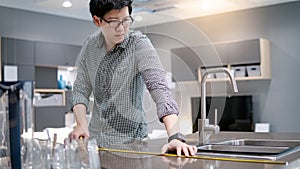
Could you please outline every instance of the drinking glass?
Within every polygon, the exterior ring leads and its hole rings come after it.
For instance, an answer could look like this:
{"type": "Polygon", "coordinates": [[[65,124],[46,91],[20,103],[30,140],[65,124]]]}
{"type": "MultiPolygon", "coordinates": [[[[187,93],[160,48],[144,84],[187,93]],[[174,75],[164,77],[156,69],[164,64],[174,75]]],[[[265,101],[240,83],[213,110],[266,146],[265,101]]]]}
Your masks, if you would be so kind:
{"type": "Polygon", "coordinates": [[[75,169],[82,169],[80,168],[90,169],[101,168],[100,166],[100,162],[97,143],[95,139],[90,139],[92,140],[73,140],[70,142],[66,141],[65,152],[65,160],[66,168],[75,169]]]}
{"type": "Polygon", "coordinates": [[[22,143],[21,150],[21,156],[22,164],[23,168],[30,169],[37,169],[42,168],[42,162],[41,164],[42,159],[41,152],[41,148],[37,139],[25,138],[24,138],[22,143]]]}

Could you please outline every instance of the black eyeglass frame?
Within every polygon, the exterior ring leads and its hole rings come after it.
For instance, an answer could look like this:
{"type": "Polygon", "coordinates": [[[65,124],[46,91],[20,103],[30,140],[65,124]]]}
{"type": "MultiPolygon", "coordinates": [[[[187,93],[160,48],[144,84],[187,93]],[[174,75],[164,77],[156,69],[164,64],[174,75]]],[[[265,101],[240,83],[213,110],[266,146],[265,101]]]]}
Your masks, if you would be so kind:
{"type": "Polygon", "coordinates": [[[102,17],[101,19],[105,21],[107,24],[108,22],[109,27],[112,28],[116,28],[120,26],[122,23],[122,26],[126,26],[127,27],[131,26],[134,20],[131,15],[127,18],[125,19],[124,19],[121,21],[116,20],[108,21],[102,17]],[[131,21],[129,25],[124,25],[123,23],[128,20],[129,18],[131,21]],[[118,22],[118,25],[114,27],[112,26],[111,25],[112,22],[116,22],[114,23],[118,22]]]}

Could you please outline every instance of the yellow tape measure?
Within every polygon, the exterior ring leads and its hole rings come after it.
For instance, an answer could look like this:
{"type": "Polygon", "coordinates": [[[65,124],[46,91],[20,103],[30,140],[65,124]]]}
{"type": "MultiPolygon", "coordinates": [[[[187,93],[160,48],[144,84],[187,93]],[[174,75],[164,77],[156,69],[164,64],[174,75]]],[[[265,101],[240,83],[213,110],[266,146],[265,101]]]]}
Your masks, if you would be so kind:
{"type": "Polygon", "coordinates": [[[221,157],[200,156],[199,155],[193,156],[183,156],[185,155],[178,156],[175,154],[165,154],[150,152],[135,151],[129,150],[110,149],[106,148],[98,148],[98,151],[102,151],[115,152],[124,153],[139,154],[148,155],[161,156],[172,157],[191,158],[209,160],[214,160],[225,161],[238,162],[257,163],[271,164],[282,165],[286,165],[289,163],[285,161],[261,160],[262,159],[253,159],[239,158],[221,157]]]}

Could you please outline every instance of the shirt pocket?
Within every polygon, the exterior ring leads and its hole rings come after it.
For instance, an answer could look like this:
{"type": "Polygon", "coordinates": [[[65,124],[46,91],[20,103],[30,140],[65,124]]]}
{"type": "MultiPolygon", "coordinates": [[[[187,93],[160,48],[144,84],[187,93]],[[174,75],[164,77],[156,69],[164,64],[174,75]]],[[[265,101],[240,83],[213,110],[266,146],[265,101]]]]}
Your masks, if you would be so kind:
{"type": "Polygon", "coordinates": [[[129,76],[130,72],[130,64],[129,60],[125,59],[116,66],[116,70],[115,72],[117,76],[123,76],[121,77],[128,76],[129,76]]]}
{"type": "Polygon", "coordinates": [[[127,88],[127,90],[132,82],[133,78],[134,68],[132,62],[130,62],[130,60],[125,59],[127,60],[122,60],[122,62],[121,62],[116,66],[114,74],[112,81],[113,88],[112,91],[116,90],[119,91],[122,89],[127,88]]]}

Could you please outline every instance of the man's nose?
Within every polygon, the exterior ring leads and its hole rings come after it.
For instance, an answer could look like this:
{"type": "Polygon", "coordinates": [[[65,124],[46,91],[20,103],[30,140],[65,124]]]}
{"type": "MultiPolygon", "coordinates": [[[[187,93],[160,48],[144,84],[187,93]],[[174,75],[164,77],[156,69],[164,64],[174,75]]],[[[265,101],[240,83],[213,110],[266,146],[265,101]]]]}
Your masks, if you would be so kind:
{"type": "Polygon", "coordinates": [[[124,27],[122,22],[120,22],[116,28],[116,30],[124,30],[124,27]]]}

